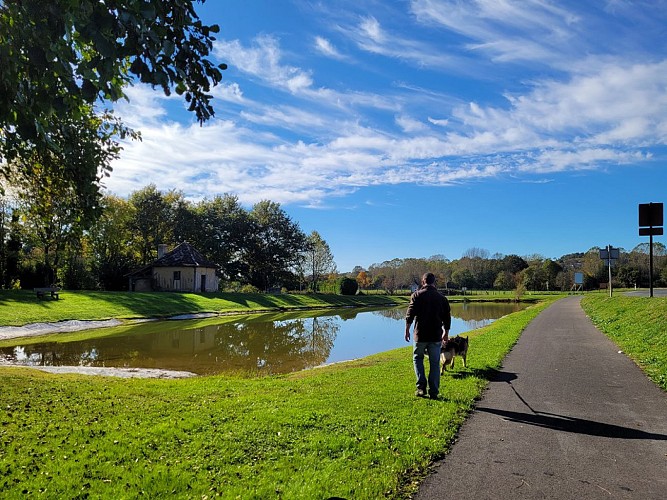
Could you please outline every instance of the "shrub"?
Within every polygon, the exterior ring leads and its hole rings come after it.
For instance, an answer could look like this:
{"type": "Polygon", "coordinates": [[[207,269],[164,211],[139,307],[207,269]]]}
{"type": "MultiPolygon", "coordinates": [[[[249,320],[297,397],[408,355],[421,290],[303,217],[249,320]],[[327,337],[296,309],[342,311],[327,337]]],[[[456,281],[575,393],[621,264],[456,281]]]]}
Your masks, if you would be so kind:
{"type": "Polygon", "coordinates": [[[344,277],[340,279],[338,287],[339,293],[342,295],[356,295],[358,288],[358,284],[356,280],[348,277],[344,277]]]}

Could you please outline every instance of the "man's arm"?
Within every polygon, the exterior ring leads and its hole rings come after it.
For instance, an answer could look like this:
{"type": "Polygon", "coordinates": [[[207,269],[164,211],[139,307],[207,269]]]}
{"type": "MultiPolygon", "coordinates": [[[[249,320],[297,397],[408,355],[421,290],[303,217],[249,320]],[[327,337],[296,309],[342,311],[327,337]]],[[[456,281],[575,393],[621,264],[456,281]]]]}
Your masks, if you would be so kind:
{"type": "Polygon", "coordinates": [[[406,342],[410,342],[410,327],[414,319],[415,315],[415,293],[411,297],[406,313],[406,317],[405,338],[406,342]]]}

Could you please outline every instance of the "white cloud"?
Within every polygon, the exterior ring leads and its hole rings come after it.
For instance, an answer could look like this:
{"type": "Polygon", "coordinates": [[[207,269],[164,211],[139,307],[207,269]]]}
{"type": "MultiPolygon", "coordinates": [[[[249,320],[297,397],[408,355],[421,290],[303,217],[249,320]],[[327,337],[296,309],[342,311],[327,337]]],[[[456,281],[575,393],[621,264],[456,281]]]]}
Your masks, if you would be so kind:
{"type": "Polygon", "coordinates": [[[211,92],[215,99],[219,99],[226,102],[236,103],[241,104],[244,102],[244,98],[243,93],[239,84],[235,82],[231,83],[223,82],[215,87],[211,92]]]}
{"type": "Polygon", "coordinates": [[[318,35],[315,39],[315,47],[318,52],[326,56],[334,59],[341,60],[346,59],[329,40],[318,35]]]}
{"type": "Polygon", "coordinates": [[[572,42],[571,38],[576,34],[576,25],[579,20],[577,15],[547,2],[514,2],[507,0],[472,0],[464,2],[453,0],[411,0],[411,10],[417,20],[426,24],[439,26],[460,34],[471,41],[465,46],[472,49],[484,50],[492,54],[492,59],[500,61],[528,60],[542,63],[569,59],[572,42]]]}
{"type": "Polygon", "coordinates": [[[272,85],[292,93],[297,93],[309,88],[312,84],[312,79],[309,73],[297,67],[281,64],[282,55],[278,39],[268,35],[263,35],[256,38],[254,46],[249,48],[243,46],[240,41],[214,41],[213,54],[220,59],[228,61],[228,65],[254,77],[258,78],[272,85]]]}
{"type": "Polygon", "coordinates": [[[434,125],[445,127],[449,124],[449,120],[447,119],[437,119],[429,117],[428,116],[428,121],[434,125]]]}
{"type": "Polygon", "coordinates": [[[339,27],[340,31],[355,43],[362,50],[387,57],[397,59],[414,66],[420,67],[449,68],[456,68],[462,71],[466,71],[466,58],[451,54],[435,46],[419,41],[403,37],[394,32],[386,33],[377,19],[370,17],[362,20],[358,25],[347,28],[339,27]]]}
{"type": "Polygon", "coordinates": [[[411,133],[427,131],[428,127],[424,123],[409,116],[403,115],[395,117],[395,121],[402,130],[407,133],[411,133]]]}
{"type": "Polygon", "coordinates": [[[125,90],[128,100],[121,100],[116,103],[114,110],[118,115],[123,117],[123,121],[130,127],[135,127],[141,124],[148,123],[157,123],[167,115],[167,111],[162,104],[169,98],[154,90],[149,85],[137,84],[129,87],[125,90]]]}
{"type": "Polygon", "coordinates": [[[203,127],[173,123],[156,123],[153,117],[165,115],[159,103],[167,101],[137,89],[131,109],[150,109],[150,113],[133,115],[133,119],[141,119],[142,142],[126,144],[122,159],[108,183],[110,189],[124,195],[151,182],[163,189],[178,188],[196,198],[232,191],[246,204],[269,198],[282,203],[316,204],[329,197],[342,196],[362,186],[420,181],[435,185],[516,173],[523,175],[596,168],[606,164],[629,164],[646,160],[650,156],[640,148],[645,144],[664,144],[667,116],[667,61],[652,65],[604,66],[596,73],[575,76],[565,82],[550,80],[535,82],[531,92],[508,97],[506,108],[483,106],[474,102],[451,111],[454,120],[426,118],[422,121],[408,115],[394,115],[395,123],[411,136],[398,135],[372,126],[360,126],[352,121],[335,123],[325,111],[317,112],[290,106],[265,107],[245,100],[256,109],[242,110],[238,118],[275,129],[262,132],[242,126],[236,119],[216,120],[203,127]],[[321,131],[320,141],[289,140],[279,131],[298,130],[321,131]],[[424,121],[437,125],[447,125],[447,132],[429,131],[424,121]]]}
{"type": "MultiPolygon", "coordinates": [[[[239,40],[229,41],[218,41],[214,43],[214,52],[217,57],[228,62],[231,67],[258,80],[262,84],[286,92],[299,99],[308,99],[311,106],[328,106],[332,108],[344,109],[353,106],[364,106],[381,109],[396,110],[396,105],[390,98],[373,93],[357,91],[341,92],[323,87],[315,88],[313,84],[312,73],[295,66],[282,63],[282,52],[278,38],[266,35],[255,38],[253,47],[245,47],[239,40]]],[[[239,87],[235,93],[242,95],[239,87]]]]}
{"type": "MultiPolygon", "coordinates": [[[[333,87],[319,86],[315,72],[292,63],[297,58],[282,49],[279,38],[265,34],[246,44],[238,40],[215,42],[215,55],[231,66],[225,82],[212,92],[223,104],[219,117],[202,127],[170,118],[167,110],[177,102],[141,85],[130,89],[131,103],[118,105],[119,115],[143,133],[143,141],[125,144],[125,151],[107,185],[122,196],[153,181],[160,189],[181,189],[189,196],[200,198],[226,192],[236,193],[245,204],[263,199],[321,207],[329,198],[346,195],[363,186],[420,182],[443,185],[499,176],[521,176],[639,163],[651,156],[647,149],[667,143],[667,60],[626,62],[618,56],[571,58],[565,73],[563,62],[582,42],[576,29],[582,22],[578,16],[547,2],[529,2],[517,10],[517,2],[483,0],[464,2],[417,0],[411,2],[417,21],[463,34],[457,40],[497,62],[541,60],[560,69],[555,72],[537,73],[502,94],[465,102],[448,94],[448,80],[427,79],[429,83],[394,82],[383,88],[364,86],[354,74],[335,89],[334,78],[327,81],[333,87]],[[578,40],[557,52],[554,43],[572,37],[578,40]]],[[[464,57],[439,53],[435,45],[395,33],[373,16],[357,17],[353,28],[332,28],[355,42],[366,56],[398,58],[428,68],[455,68],[464,57]]],[[[332,40],[315,36],[315,49],[332,59],[340,56],[332,40]]]]}

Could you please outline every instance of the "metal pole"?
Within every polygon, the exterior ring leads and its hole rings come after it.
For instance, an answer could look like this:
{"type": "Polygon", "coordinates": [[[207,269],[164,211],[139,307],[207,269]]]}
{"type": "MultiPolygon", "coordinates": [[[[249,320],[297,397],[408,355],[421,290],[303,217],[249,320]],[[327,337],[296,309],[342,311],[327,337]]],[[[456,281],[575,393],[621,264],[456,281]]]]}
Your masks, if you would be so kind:
{"type": "Polygon", "coordinates": [[[611,252],[612,246],[608,244],[607,248],[608,252],[608,269],[609,289],[609,293],[610,299],[612,296],[612,286],[611,265],[611,260],[612,262],[611,256],[611,252]]]}
{"type": "Polygon", "coordinates": [[[653,228],[651,225],[650,230],[650,235],[649,260],[649,279],[650,297],[653,297],[653,282],[652,278],[653,272],[653,228]]]}

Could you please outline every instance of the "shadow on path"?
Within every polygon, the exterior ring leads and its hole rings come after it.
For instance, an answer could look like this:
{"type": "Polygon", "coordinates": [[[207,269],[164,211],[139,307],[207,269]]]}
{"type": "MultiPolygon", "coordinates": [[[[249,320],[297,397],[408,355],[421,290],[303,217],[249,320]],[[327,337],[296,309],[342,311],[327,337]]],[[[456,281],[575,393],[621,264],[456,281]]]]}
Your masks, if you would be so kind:
{"type": "Polygon", "coordinates": [[[511,382],[519,377],[516,373],[493,370],[485,370],[480,374],[492,382],[506,382],[518,398],[530,410],[530,414],[494,408],[476,407],[475,410],[500,416],[509,421],[542,427],[560,431],[604,437],[626,439],[667,440],[667,435],[647,432],[636,429],[584,419],[536,411],[518,392],[511,382]]]}
{"type": "Polygon", "coordinates": [[[576,418],[553,414],[536,412],[532,414],[482,407],[477,407],[476,411],[484,412],[498,415],[510,421],[552,429],[567,432],[612,438],[631,439],[658,440],[667,440],[667,435],[652,433],[630,428],[583,419],[576,418]]]}

